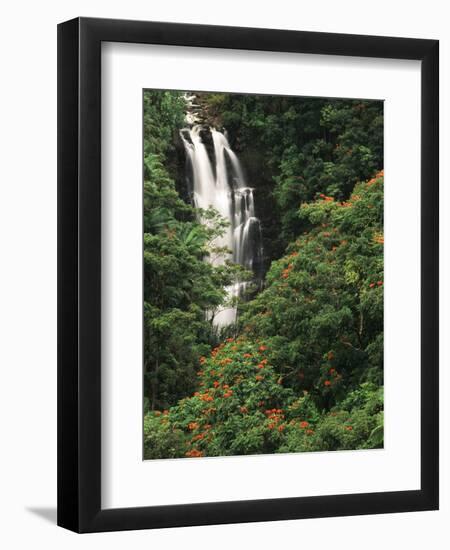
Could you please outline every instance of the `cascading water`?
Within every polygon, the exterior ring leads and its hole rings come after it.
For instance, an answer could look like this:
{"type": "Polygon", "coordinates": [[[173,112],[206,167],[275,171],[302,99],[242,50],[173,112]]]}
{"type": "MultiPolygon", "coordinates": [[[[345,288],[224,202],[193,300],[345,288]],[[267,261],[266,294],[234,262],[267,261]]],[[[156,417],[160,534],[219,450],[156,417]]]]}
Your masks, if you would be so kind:
{"type": "MultiPolygon", "coordinates": [[[[222,237],[218,237],[214,242],[214,246],[230,250],[231,254],[221,254],[207,259],[214,265],[222,264],[228,259],[252,271],[257,276],[261,266],[263,254],[260,222],[255,213],[253,189],[247,185],[239,159],[232,150],[225,135],[215,129],[205,129],[199,125],[195,125],[191,128],[183,129],[180,133],[192,171],[193,181],[193,201],[196,208],[206,209],[212,206],[230,224],[222,237]],[[210,132],[214,149],[215,169],[214,171],[207,150],[200,134],[210,132]]],[[[214,313],[213,323],[217,326],[224,326],[234,323],[236,319],[236,308],[231,306],[214,313]]],[[[229,298],[241,295],[247,283],[242,281],[226,288],[229,298]]]]}

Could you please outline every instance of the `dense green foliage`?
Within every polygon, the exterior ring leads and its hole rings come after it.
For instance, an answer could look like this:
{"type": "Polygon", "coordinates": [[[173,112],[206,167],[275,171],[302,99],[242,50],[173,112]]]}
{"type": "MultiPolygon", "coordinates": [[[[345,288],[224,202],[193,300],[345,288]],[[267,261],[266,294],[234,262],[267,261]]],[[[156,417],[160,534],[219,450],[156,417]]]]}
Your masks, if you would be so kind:
{"type": "Polygon", "coordinates": [[[332,407],[325,412],[318,407],[313,397],[305,390],[298,395],[290,388],[284,386],[283,382],[270,358],[271,350],[267,346],[242,338],[235,341],[230,339],[213,350],[210,357],[201,359],[202,369],[199,373],[199,390],[191,397],[181,400],[178,405],[167,410],[147,415],[145,419],[145,433],[144,446],[146,458],[217,456],[255,454],[263,453],[370,448],[378,446],[381,442],[380,431],[383,419],[382,415],[383,399],[382,391],[373,384],[366,383],[349,392],[339,407],[332,407]]]}
{"type": "Polygon", "coordinates": [[[382,383],[383,333],[383,178],[380,176],[357,186],[348,201],[342,203],[324,195],[314,202],[302,204],[297,215],[312,227],[288,246],[288,254],[273,263],[266,277],[266,289],[252,301],[243,305],[244,313],[241,318],[244,325],[244,333],[253,338],[264,338],[277,353],[277,362],[286,384],[298,391],[305,389],[316,393],[321,405],[328,407],[344,397],[357,384],[368,381],[378,384],[382,383]]]}
{"type": "Polygon", "coordinates": [[[144,458],[186,457],[370,448],[383,445],[383,172],[383,115],[381,102],[219,94],[197,94],[207,121],[228,129],[230,141],[244,162],[262,219],[267,268],[263,289],[248,301],[239,304],[239,323],[220,336],[212,327],[210,312],[226,301],[224,286],[236,278],[236,265],[213,266],[203,260],[214,252],[213,240],[226,226],[214,211],[198,213],[183,197],[188,196],[182,188],[184,165],[180,160],[178,132],[182,125],[186,106],[182,94],[174,92],[144,92],[144,301],[145,379],[144,458]]]}
{"type": "Polygon", "coordinates": [[[346,200],[357,182],[367,180],[383,166],[383,103],[378,101],[346,100],[319,98],[302,98],[283,96],[268,96],[208,93],[199,95],[205,110],[214,124],[225,127],[229,133],[230,142],[243,160],[252,186],[256,186],[259,191],[256,196],[258,214],[262,221],[265,239],[265,247],[269,254],[268,261],[281,253],[288,243],[303,231],[302,219],[297,216],[298,204],[313,200],[317,193],[323,193],[338,200],[346,200]],[[266,200],[273,195],[273,201],[266,200]]]}
{"type": "Polygon", "coordinates": [[[208,224],[200,224],[193,208],[180,198],[170,173],[170,163],[168,159],[179,129],[183,122],[185,104],[178,94],[171,92],[146,92],[144,96],[144,340],[144,382],[145,406],[151,409],[166,407],[195,389],[195,371],[199,356],[207,351],[215,339],[211,324],[206,318],[205,311],[219,306],[225,298],[224,285],[230,282],[231,272],[225,268],[214,268],[204,260],[204,256],[214,251],[211,244],[215,237],[223,231],[224,223],[214,212],[205,212],[203,218],[208,220],[208,224]]]}

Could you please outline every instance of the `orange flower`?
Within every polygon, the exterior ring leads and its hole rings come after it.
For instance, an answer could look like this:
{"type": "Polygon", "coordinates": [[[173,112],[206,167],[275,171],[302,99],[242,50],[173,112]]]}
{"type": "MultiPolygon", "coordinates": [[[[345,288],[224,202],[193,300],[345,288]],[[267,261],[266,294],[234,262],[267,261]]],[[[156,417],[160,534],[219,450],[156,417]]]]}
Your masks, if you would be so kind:
{"type": "Polygon", "coordinates": [[[303,428],[305,428],[309,426],[309,423],[306,421],[301,421],[300,423],[300,427],[303,428]]]}
{"type": "Polygon", "coordinates": [[[263,369],[264,368],[264,364],[261,363],[257,365],[258,370],[259,369],[263,369]]]}
{"type": "Polygon", "coordinates": [[[188,429],[192,431],[198,428],[199,426],[197,422],[192,422],[188,424],[188,429]]]}
{"type": "Polygon", "coordinates": [[[253,356],[249,353],[244,353],[243,356],[245,358],[250,358],[253,356]]]}
{"type": "Polygon", "coordinates": [[[232,390],[229,390],[225,393],[224,393],[223,397],[226,398],[228,398],[232,396],[233,392],[232,390]]]}
{"type": "Polygon", "coordinates": [[[278,431],[281,432],[285,429],[285,425],[281,424],[283,425],[279,425],[278,427],[278,431]]]}
{"type": "Polygon", "coordinates": [[[384,285],[383,284],[383,282],[381,281],[377,281],[377,285],[380,286],[384,285]]]}
{"type": "Polygon", "coordinates": [[[218,381],[214,381],[213,384],[214,388],[216,388],[220,386],[220,383],[218,381]]]}
{"type": "Polygon", "coordinates": [[[248,410],[246,406],[241,406],[240,408],[240,412],[244,414],[248,413],[248,410]]]}
{"type": "Polygon", "coordinates": [[[375,285],[375,283],[370,283],[369,286],[371,288],[373,288],[375,285]]]}
{"type": "Polygon", "coordinates": [[[375,233],[374,238],[373,236],[373,241],[377,243],[378,244],[384,244],[384,235],[381,233],[375,233]]]}
{"type": "Polygon", "coordinates": [[[203,456],[203,452],[199,450],[195,449],[193,449],[191,450],[186,452],[185,455],[185,456],[190,457],[201,457],[203,456]]]}
{"type": "Polygon", "coordinates": [[[315,432],[311,429],[307,429],[309,430],[306,430],[306,434],[309,435],[311,435],[315,432]]]}
{"type": "Polygon", "coordinates": [[[234,341],[234,339],[232,338],[228,338],[225,340],[229,343],[234,341]]]}
{"type": "Polygon", "coordinates": [[[348,431],[352,431],[353,427],[351,426],[347,426],[344,428],[348,431]]]}
{"type": "Polygon", "coordinates": [[[260,381],[264,379],[264,377],[260,375],[256,375],[255,378],[257,381],[260,381]]]}
{"type": "Polygon", "coordinates": [[[263,345],[262,345],[260,346],[259,347],[259,351],[265,351],[267,350],[267,346],[263,345]]]}
{"type": "Polygon", "coordinates": [[[200,395],[200,399],[205,402],[208,402],[213,401],[213,397],[204,393],[206,394],[200,395]]]}
{"type": "Polygon", "coordinates": [[[331,386],[331,381],[327,380],[325,380],[324,383],[324,385],[328,387],[329,386],[331,386]]]}
{"type": "Polygon", "coordinates": [[[275,408],[264,411],[266,412],[264,413],[271,418],[277,420],[279,416],[284,417],[282,409],[278,409],[275,408]]]}

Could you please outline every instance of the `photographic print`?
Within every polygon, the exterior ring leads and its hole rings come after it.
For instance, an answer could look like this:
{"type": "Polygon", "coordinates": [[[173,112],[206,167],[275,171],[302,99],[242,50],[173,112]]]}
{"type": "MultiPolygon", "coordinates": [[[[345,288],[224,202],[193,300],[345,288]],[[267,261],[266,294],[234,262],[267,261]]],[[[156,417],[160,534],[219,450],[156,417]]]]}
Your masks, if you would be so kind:
{"type": "Polygon", "coordinates": [[[372,449],[383,448],[383,243],[383,102],[372,100],[187,91],[143,90],[144,269],[143,450],[145,460],[372,449]]]}
{"type": "Polygon", "coordinates": [[[84,533],[435,510],[439,508],[439,48],[438,40],[80,17],[58,24],[58,526],[84,533]],[[389,188],[384,209],[384,161],[389,188]]]}

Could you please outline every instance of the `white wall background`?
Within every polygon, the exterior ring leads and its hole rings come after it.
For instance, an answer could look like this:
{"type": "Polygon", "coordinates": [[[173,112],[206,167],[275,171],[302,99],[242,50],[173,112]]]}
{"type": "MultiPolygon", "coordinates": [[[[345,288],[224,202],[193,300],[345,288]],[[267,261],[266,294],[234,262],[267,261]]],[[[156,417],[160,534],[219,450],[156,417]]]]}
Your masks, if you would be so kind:
{"type": "Polygon", "coordinates": [[[254,0],[246,2],[236,0],[220,3],[209,0],[166,0],[157,4],[135,0],[68,0],[59,3],[42,0],[38,2],[17,0],[1,10],[0,163],[0,335],[0,419],[0,542],[4,548],[24,548],[30,545],[48,548],[134,548],[239,548],[256,547],[260,549],[296,547],[362,549],[390,548],[399,543],[404,549],[413,550],[428,546],[436,550],[448,548],[450,537],[447,526],[450,518],[450,400],[447,396],[450,378],[447,366],[450,358],[446,341],[450,332],[450,254],[450,194],[447,183],[450,175],[450,46],[448,3],[444,0],[371,0],[321,0],[305,2],[254,0]],[[56,23],[79,15],[105,17],[280,28],[319,31],[433,38],[441,40],[441,424],[441,511],[435,512],[189,528],[79,536],[55,527],[56,508],[56,23]]]}

